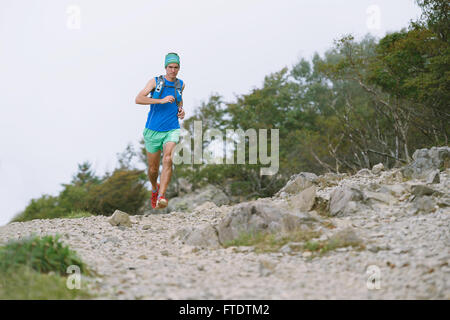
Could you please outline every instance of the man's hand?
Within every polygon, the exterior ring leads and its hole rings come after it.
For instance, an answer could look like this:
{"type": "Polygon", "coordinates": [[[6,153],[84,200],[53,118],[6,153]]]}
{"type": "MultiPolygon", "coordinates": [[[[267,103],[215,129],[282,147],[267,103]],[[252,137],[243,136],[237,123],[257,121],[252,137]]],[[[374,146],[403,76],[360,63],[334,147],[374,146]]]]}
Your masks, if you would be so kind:
{"type": "Polygon", "coordinates": [[[179,107],[178,110],[178,115],[177,113],[178,118],[182,119],[180,120],[184,119],[185,113],[182,107],[179,107]]]}
{"type": "Polygon", "coordinates": [[[175,100],[176,99],[172,96],[167,96],[162,99],[159,100],[161,100],[161,104],[170,103],[174,102],[175,100]]]}

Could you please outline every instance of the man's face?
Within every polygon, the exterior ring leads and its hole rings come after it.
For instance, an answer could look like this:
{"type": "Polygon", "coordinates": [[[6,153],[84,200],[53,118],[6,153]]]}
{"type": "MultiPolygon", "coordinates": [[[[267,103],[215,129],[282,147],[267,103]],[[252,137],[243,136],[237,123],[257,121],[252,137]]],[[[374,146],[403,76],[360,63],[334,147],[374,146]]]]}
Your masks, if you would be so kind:
{"type": "Polygon", "coordinates": [[[179,65],[176,63],[171,63],[167,65],[166,70],[168,76],[172,77],[176,77],[178,73],[179,69],[179,65]]]}

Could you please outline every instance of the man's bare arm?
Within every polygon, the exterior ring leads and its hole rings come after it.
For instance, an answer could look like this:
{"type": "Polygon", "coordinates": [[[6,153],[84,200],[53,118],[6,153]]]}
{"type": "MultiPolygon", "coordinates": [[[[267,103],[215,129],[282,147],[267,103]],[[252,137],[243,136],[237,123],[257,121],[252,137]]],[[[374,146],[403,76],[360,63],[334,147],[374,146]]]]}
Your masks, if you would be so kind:
{"type": "Polygon", "coordinates": [[[145,105],[154,104],[162,104],[174,101],[174,97],[170,96],[166,96],[165,98],[161,99],[157,99],[149,98],[148,95],[156,86],[156,80],[152,78],[147,84],[144,88],[144,89],[140,91],[136,97],[135,102],[137,104],[145,105]]]}

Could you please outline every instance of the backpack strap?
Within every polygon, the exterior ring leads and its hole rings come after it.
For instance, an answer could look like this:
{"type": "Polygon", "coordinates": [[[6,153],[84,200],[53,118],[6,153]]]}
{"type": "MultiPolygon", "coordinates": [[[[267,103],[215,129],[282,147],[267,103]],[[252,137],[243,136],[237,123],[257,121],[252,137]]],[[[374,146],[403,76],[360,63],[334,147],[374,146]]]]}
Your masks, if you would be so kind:
{"type": "Polygon", "coordinates": [[[182,85],[181,81],[177,78],[175,82],[175,100],[177,107],[179,104],[182,100],[182,85]]]}
{"type": "Polygon", "coordinates": [[[156,87],[154,90],[153,95],[152,93],[152,98],[157,99],[160,97],[164,89],[165,85],[165,81],[164,76],[160,75],[157,79],[156,87]]]}

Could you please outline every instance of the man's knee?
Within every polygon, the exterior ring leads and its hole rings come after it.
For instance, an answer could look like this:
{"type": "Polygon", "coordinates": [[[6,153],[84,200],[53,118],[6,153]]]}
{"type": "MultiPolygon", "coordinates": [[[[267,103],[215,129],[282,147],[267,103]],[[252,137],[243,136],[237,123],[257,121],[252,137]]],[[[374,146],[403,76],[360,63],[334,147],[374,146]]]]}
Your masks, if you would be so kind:
{"type": "Polygon", "coordinates": [[[163,166],[172,166],[172,158],[171,154],[167,154],[169,155],[164,155],[163,158],[163,166]]]}
{"type": "Polygon", "coordinates": [[[152,153],[147,152],[147,156],[148,170],[150,172],[158,172],[159,168],[159,161],[161,154],[161,152],[159,151],[156,153],[150,154],[152,153]]]}
{"type": "Polygon", "coordinates": [[[149,174],[154,174],[152,175],[157,174],[158,174],[159,170],[159,168],[157,167],[149,166],[148,170],[149,174]]]}

